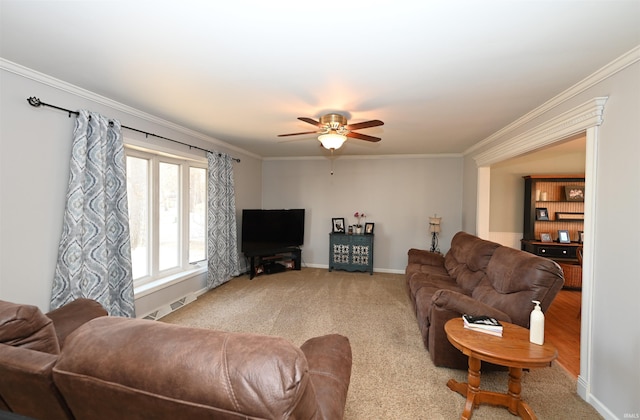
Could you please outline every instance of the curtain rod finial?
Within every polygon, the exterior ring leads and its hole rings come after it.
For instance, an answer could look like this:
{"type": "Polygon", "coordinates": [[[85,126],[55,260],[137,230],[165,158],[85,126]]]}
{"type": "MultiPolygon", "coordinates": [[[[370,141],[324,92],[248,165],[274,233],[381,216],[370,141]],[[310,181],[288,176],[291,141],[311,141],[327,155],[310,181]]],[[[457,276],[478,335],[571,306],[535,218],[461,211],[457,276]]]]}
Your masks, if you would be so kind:
{"type": "Polygon", "coordinates": [[[29,97],[27,100],[30,105],[36,107],[38,107],[42,105],[42,104],[39,98],[33,97],[29,97]]]}

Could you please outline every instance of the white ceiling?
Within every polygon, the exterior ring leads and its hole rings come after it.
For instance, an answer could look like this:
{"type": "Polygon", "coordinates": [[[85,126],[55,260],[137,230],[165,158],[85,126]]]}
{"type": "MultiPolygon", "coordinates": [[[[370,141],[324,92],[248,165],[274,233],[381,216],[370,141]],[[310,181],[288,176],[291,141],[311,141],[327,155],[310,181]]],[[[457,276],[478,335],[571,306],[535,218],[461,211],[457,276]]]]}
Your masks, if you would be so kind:
{"type": "MultiPolygon", "coordinates": [[[[296,141],[283,142],[278,134],[313,130],[313,126],[296,120],[300,116],[316,118],[328,111],[344,112],[351,124],[378,118],[386,125],[359,131],[383,139],[379,144],[350,139],[338,153],[362,155],[460,153],[640,44],[640,1],[450,1],[338,1],[304,2],[291,0],[175,1],[14,1],[0,0],[0,57],[54,77],[264,157],[289,156],[319,156],[326,153],[312,135],[296,137],[296,141]]],[[[74,109],[75,104],[55,104],[74,109]]]]}

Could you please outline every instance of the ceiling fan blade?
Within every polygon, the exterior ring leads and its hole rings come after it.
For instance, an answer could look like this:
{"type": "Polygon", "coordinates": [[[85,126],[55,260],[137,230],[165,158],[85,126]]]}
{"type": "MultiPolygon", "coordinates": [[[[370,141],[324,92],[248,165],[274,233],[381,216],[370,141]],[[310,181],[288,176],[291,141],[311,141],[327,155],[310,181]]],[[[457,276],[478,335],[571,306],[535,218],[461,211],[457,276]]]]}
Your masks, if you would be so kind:
{"type": "Polygon", "coordinates": [[[382,139],[380,138],[363,134],[354,132],[350,132],[345,135],[348,137],[363,140],[373,142],[378,142],[382,139]]]}
{"type": "Polygon", "coordinates": [[[298,119],[304,122],[320,127],[321,125],[322,124],[318,121],[313,120],[312,118],[302,117],[298,117],[298,119]]]}
{"type": "Polygon", "coordinates": [[[307,132],[303,132],[284,134],[279,134],[278,137],[282,137],[299,135],[312,134],[319,133],[316,131],[311,131],[307,132]]]}
{"type": "Polygon", "coordinates": [[[384,124],[382,121],[378,120],[371,120],[369,121],[362,122],[360,123],[350,124],[345,127],[348,130],[356,130],[360,129],[373,127],[380,126],[384,124]]]}

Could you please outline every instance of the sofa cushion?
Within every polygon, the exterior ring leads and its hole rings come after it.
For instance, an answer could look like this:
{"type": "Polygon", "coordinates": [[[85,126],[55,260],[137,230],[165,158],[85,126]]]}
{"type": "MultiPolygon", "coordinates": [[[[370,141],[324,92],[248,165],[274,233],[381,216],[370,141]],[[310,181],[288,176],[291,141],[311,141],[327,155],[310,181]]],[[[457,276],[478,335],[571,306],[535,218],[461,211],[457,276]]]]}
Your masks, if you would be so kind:
{"type": "Polygon", "coordinates": [[[415,273],[409,281],[409,286],[411,293],[411,297],[415,300],[417,294],[420,289],[425,288],[431,291],[431,295],[436,291],[442,289],[460,291],[458,292],[464,293],[460,287],[456,283],[453,279],[447,276],[421,273],[415,273]]]}
{"type": "Polygon", "coordinates": [[[408,280],[413,274],[417,273],[432,274],[436,274],[448,276],[447,270],[441,264],[440,266],[426,265],[415,263],[411,263],[406,266],[405,273],[408,280]]]}
{"type": "Polygon", "coordinates": [[[54,327],[51,319],[44,315],[36,306],[12,303],[4,301],[0,301],[0,343],[16,347],[21,347],[42,352],[54,354],[59,354],[60,348],[54,327]]]}
{"type": "Polygon", "coordinates": [[[510,315],[513,323],[529,328],[529,314],[534,305],[531,300],[540,300],[542,309],[545,312],[563,284],[563,277],[562,270],[554,261],[514,249],[506,247],[501,247],[495,251],[487,269],[487,277],[473,290],[472,297],[486,304],[494,307],[510,315]]]}
{"type": "Polygon", "coordinates": [[[445,267],[449,275],[454,278],[460,287],[468,294],[481,282],[485,275],[486,268],[494,252],[500,245],[496,243],[484,240],[464,232],[458,232],[452,240],[451,248],[445,257],[445,267]]]}

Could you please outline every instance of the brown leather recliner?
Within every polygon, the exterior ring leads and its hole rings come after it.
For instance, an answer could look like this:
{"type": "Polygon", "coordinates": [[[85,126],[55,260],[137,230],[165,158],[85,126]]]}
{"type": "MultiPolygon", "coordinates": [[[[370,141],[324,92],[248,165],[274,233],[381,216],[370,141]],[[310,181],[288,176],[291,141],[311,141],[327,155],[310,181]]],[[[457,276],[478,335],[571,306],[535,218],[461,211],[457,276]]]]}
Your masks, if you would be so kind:
{"type": "MultiPolygon", "coordinates": [[[[153,321],[112,317],[102,317],[85,323],[66,338],[60,355],[49,360],[49,370],[54,373],[50,390],[62,397],[69,419],[173,419],[178,418],[245,419],[341,419],[343,415],[350,378],[352,361],[351,348],[347,338],[336,334],[313,338],[307,341],[299,348],[282,338],[184,327],[153,321]]],[[[5,362],[0,352],[0,364],[5,362]]]]}
{"type": "Polygon", "coordinates": [[[563,271],[554,261],[479,238],[464,232],[457,232],[452,240],[450,249],[445,256],[424,250],[412,249],[408,250],[408,264],[405,271],[407,291],[414,308],[424,344],[436,366],[464,369],[468,367],[467,357],[449,343],[444,328],[446,322],[465,313],[472,315],[487,315],[528,328],[530,313],[534,306],[532,300],[540,301],[542,310],[546,311],[564,283],[563,271]]]}
{"type": "Polygon", "coordinates": [[[52,369],[57,361],[68,335],[88,320],[108,315],[99,303],[89,299],[79,299],[44,315],[36,306],[16,304],[0,300],[0,409],[17,413],[37,419],[69,419],[73,418],[63,398],[53,383],[52,369]]]}

